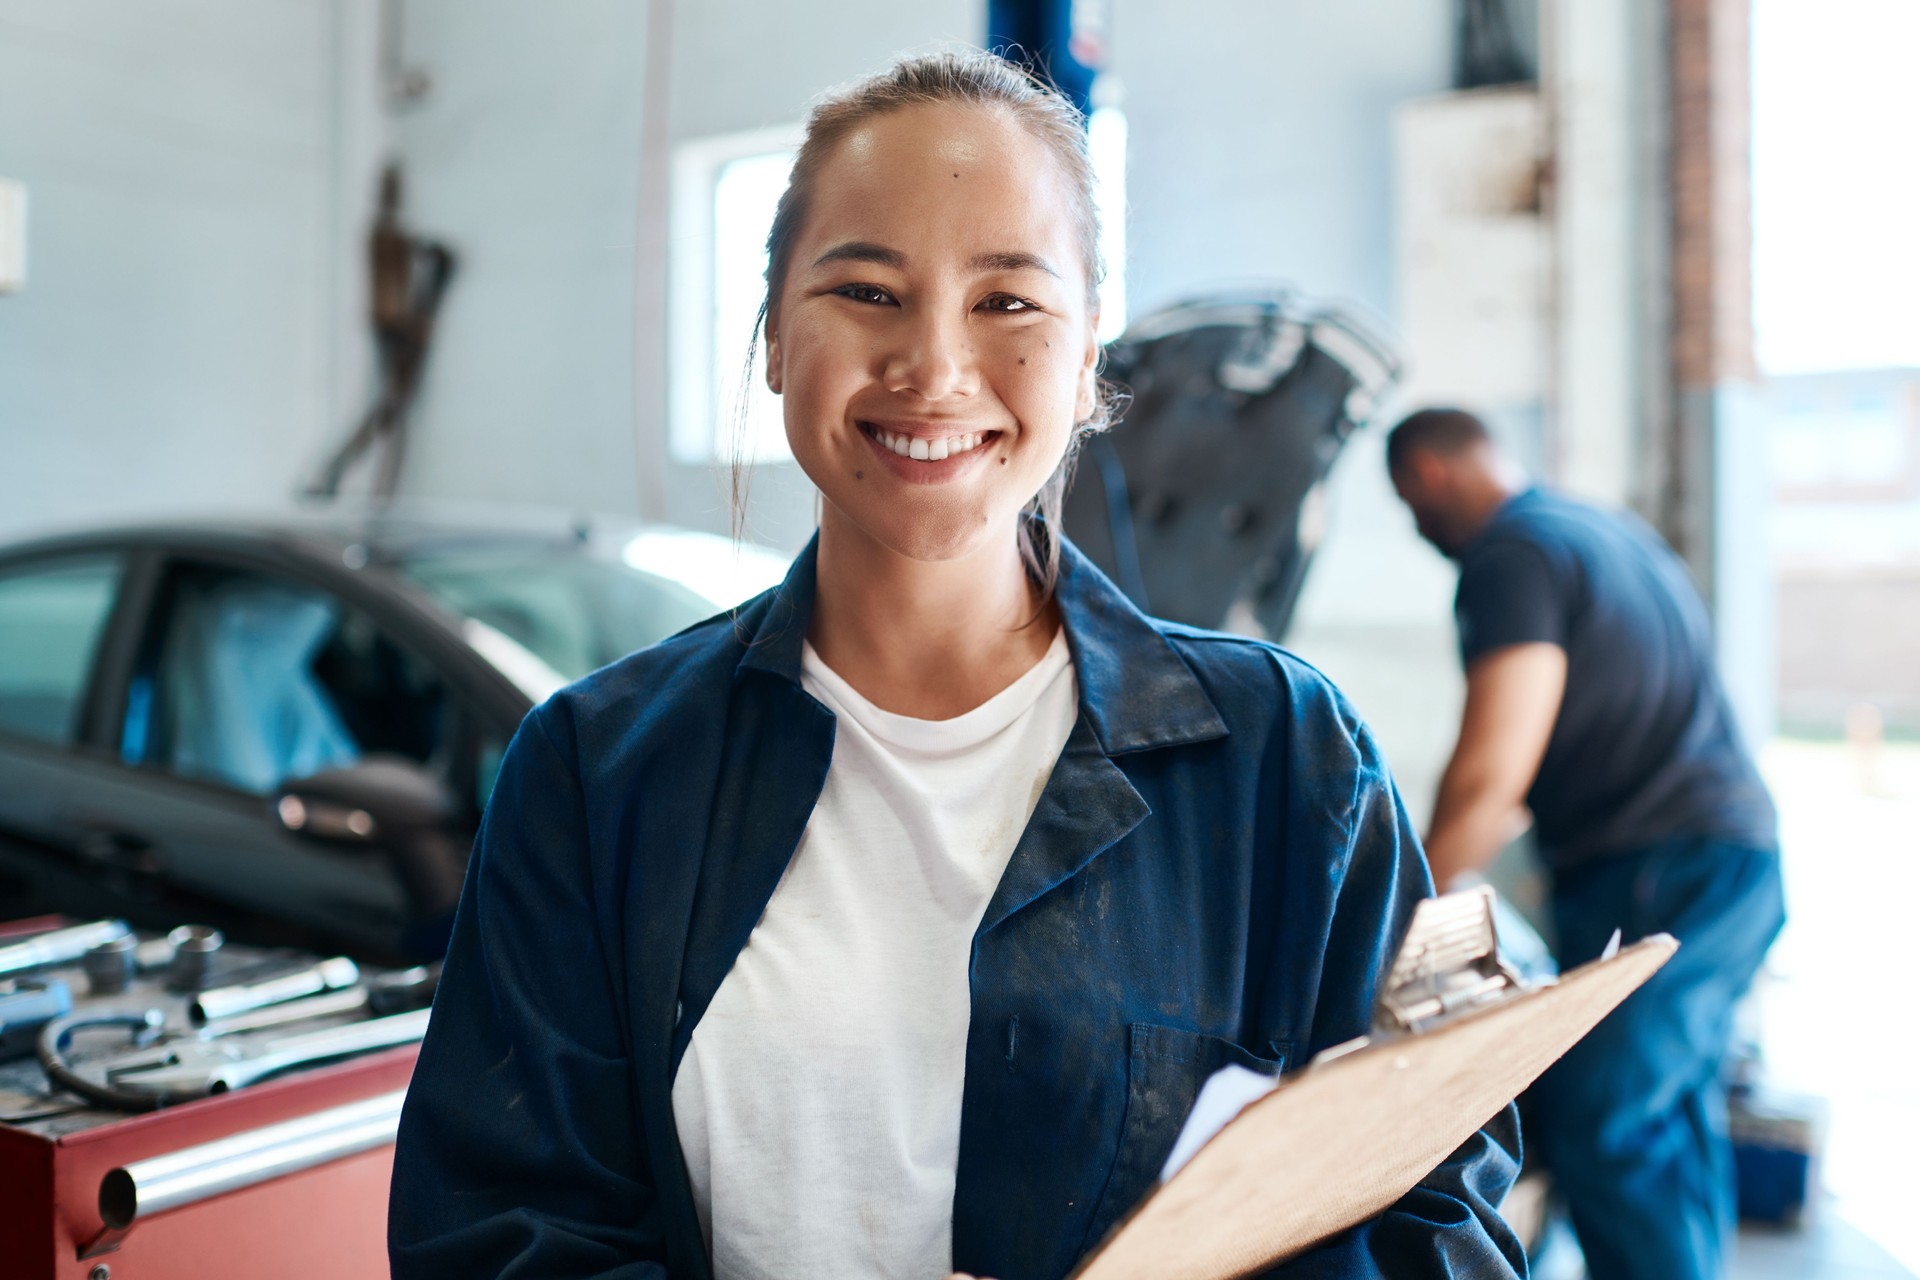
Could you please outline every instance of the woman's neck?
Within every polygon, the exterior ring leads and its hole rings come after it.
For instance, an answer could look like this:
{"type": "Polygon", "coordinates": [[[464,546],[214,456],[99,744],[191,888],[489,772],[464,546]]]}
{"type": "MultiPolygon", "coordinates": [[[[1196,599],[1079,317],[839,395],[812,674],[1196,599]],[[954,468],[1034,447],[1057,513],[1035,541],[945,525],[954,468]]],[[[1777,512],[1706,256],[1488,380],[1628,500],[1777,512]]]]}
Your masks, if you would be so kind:
{"type": "Polygon", "coordinates": [[[1058,606],[1049,598],[1044,605],[1026,573],[1012,529],[957,560],[922,561],[903,556],[828,515],[820,529],[815,606],[807,637],[822,661],[869,701],[888,712],[923,719],[948,719],[971,710],[1006,688],[1043,658],[1059,626],[1058,606]]]}

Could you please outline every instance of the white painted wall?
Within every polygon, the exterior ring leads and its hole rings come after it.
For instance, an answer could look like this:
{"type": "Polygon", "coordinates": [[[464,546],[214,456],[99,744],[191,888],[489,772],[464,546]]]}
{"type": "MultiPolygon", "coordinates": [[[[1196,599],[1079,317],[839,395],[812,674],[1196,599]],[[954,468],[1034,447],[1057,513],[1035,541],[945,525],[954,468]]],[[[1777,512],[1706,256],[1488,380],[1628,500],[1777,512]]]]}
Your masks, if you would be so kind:
{"type": "Polygon", "coordinates": [[[1387,317],[1394,311],[1391,121],[1401,100],[1446,88],[1450,71],[1450,0],[1192,0],[1175,6],[1153,0],[1114,0],[1114,63],[1130,124],[1129,186],[1133,213],[1129,289],[1136,311],[1210,285],[1278,278],[1325,298],[1352,301],[1387,317]]]}
{"type": "MultiPolygon", "coordinates": [[[[1322,300],[1348,305],[1393,329],[1399,308],[1394,231],[1393,117],[1399,103],[1447,89],[1451,71],[1451,4],[1446,0],[1199,0],[1174,6],[1153,0],[1115,0],[1114,60],[1129,121],[1129,295],[1135,314],[1203,289],[1252,281],[1285,281],[1322,300]]],[[[1452,731],[1460,679],[1451,656],[1451,569],[1421,543],[1386,481],[1381,461],[1382,428],[1354,440],[1337,465],[1330,487],[1330,528],[1308,579],[1288,645],[1331,674],[1374,725],[1413,804],[1423,813],[1452,731]]]]}
{"type": "Polygon", "coordinates": [[[405,217],[411,229],[452,245],[459,257],[458,272],[443,307],[413,430],[404,490],[414,496],[511,500],[622,513],[636,510],[639,469],[634,428],[635,241],[647,5],[613,0],[554,0],[536,5],[468,0],[409,0],[404,9],[403,56],[432,79],[426,98],[397,112],[395,136],[407,183],[405,217]]]}
{"type": "Polygon", "coordinates": [[[329,268],[337,244],[334,221],[336,6],[325,0],[178,0],[160,7],[137,0],[0,0],[0,174],[24,183],[31,207],[26,289],[0,299],[0,534],[176,507],[238,504],[289,491],[316,454],[348,369],[329,268]]]}

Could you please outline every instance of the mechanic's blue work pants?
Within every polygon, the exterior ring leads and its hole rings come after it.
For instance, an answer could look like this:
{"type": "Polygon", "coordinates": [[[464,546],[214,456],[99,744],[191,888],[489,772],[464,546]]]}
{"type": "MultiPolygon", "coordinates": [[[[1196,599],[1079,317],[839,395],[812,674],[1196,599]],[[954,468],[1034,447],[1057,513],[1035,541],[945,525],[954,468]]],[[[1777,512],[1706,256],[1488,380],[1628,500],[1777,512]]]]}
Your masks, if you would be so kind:
{"type": "Polygon", "coordinates": [[[1664,930],[1681,940],[1677,955],[1544,1075],[1531,1091],[1534,1124],[1526,1139],[1536,1145],[1568,1205],[1592,1280],[1703,1280],[1717,1276],[1735,1220],[1733,1170],[1721,1073],[1729,1045],[1734,1004],[1745,991],[1785,918],[1778,852],[1689,837],[1562,872],[1554,880],[1553,908],[1563,969],[1598,957],[1616,926],[1628,941],[1664,930]]]}

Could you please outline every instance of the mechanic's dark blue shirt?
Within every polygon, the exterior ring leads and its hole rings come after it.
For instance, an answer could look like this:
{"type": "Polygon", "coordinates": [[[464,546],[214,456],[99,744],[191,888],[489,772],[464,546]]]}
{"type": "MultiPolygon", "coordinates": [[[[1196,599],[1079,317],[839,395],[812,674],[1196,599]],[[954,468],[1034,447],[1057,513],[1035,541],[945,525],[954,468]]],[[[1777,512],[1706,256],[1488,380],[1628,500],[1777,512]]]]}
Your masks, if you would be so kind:
{"type": "MultiPolygon", "coordinates": [[[[952,1242],[956,1268],[1000,1280],[1060,1278],[1151,1187],[1202,1081],[1229,1062],[1276,1072],[1368,1030],[1375,984],[1430,876],[1372,737],[1325,678],[1271,646],[1150,621],[1068,545],[1057,592],[1079,683],[1080,715],[975,934],[952,1242]]],[[[800,687],[800,652],[813,601],[815,555],[809,548],[780,589],[575,683],[528,716],[509,750],[473,857],[431,1023],[405,1107],[395,1158],[390,1235],[394,1277],[701,1277],[711,1274],[671,1112],[671,1078],[692,1032],[767,904],[819,796],[832,754],[835,718],[800,687]]],[[[1495,1211],[1515,1173],[1519,1135],[1508,1107],[1385,1214],[1280,1269],[1286,1277],[1492,1277],[1524,1272],[1520,1248],[1495,1211]]]]}
{"type": "Polygon", "coordinates": [[[1556,869],[1680,836],[1716,836],[1758,848],[1776,843],[1776,819],[1767,790],[1742,743],[1714,664],[1709,618],[1683,564],[1651,529],[1631,514],[1611,512],[1535,487],[1509,500],[1463,553],[1455,609],[1464,664],[1501,647],[1530,642],[1553,643],[1569,657],[1565,693],[1546,751],[1528,796],[1542,858],[1556,869]]]}

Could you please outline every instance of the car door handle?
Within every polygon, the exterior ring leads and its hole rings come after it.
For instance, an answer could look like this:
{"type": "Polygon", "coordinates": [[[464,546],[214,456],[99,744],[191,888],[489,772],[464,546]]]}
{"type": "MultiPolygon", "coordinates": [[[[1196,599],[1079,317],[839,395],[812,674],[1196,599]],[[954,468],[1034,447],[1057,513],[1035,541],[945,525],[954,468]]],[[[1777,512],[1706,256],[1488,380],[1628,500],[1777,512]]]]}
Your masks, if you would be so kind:
{"type": "Polygon", "coordinates": [[[115,826],[99,824],[83,824],[77,844],[77,851],[84,860],[106,867],[148,875],[157,874],[163,870],[164,864],[152,839],[140,833],[115,826]]]}

